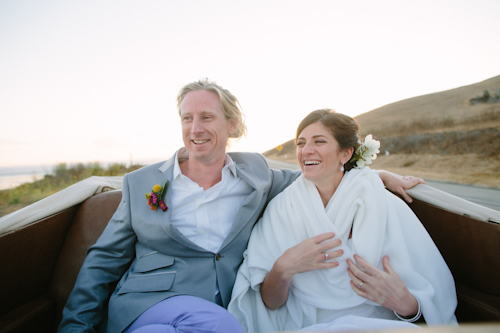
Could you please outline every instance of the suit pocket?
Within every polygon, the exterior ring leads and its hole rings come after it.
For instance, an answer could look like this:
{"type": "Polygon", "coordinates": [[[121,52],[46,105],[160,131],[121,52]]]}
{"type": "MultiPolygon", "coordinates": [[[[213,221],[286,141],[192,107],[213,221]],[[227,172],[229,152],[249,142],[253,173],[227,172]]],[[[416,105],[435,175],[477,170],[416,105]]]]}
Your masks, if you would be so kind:
{"type": "Polygon", "coordinates": [[[133,269],[133,273],[142,273],[162,268],[168,267],[173,265],[174,261],[174,257],[172,256],[164,255],[160,253],[156,252],[152,252],[151,254],[147,254],[139,258],[136,263],[133,269]]]}
{"type": "Polygon", "coordinates": [[[117,295],[121,295],[126,293],[143,292],[149,292],[166,291],[170,289],[173,283],[175,276],[175,271],[170,272],[155,273],[136,275],[130,275],[126,281],[120,289],[117,295]]]}

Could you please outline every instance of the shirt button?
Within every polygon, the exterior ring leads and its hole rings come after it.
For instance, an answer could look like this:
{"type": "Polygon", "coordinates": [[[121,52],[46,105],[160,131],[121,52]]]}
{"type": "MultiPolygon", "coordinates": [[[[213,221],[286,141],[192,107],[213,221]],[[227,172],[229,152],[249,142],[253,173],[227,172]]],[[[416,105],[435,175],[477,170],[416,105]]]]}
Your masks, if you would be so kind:
{"type": "Polygon", "coordinates": [[[203,234],[206,232],[203,230],[201,230],[200,233],[203,234]]]}
{"type": "Polygon", "coordinates": [[[216,255],[216,260],[219,261],[221,257],[221,255],[219,254],[216,255]]]}

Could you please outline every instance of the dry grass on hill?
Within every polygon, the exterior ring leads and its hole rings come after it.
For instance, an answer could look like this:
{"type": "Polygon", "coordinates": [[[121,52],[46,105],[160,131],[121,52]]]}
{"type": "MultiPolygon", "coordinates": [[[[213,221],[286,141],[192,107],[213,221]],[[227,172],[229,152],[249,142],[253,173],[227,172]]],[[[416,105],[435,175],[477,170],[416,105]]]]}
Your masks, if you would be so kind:
{"type": "Polygon", "coordinates": [[[431,180],[436,180],[456,183],[467,184],[500,188],[500,161],[498,157],[482,157],[475,154],[451,155],[444,156],[428,154],[427,155],[413,154],[409,155],[401,154],[386,156],[381,156],[375,160],[371,166],[374,169],[380,169],[387,170],[402,175],[412,175],[431,180]]]}
{"type": "MultiPolygon", "coordinates": [[[[407,128],[422,122],[427,126],[430,122],[436,125],[450,123],[463,123],[464,120],[486,113],[496,106],[494,113],[498,111],[499,104],[483,103],[472,105],[470,103],[470,99],[482,94],[486,90],[492,91],[500,89],[500,75],[493,78],[477,83],[441,92],[415,97],[389,104],[357,116],[355,118],[361,126],[361,133],[378,133],[385,136],[384,131],[396,127],[407,128]]],[[[428,128],[422,128],[425,132],[428,128]]]]}
{"type": "MultiPolygon", "coordinates": [[[[477,154],[447,155],[423,154],[394,154],[387,156],[380,154],[370,167],[373,169],[386,170],[402,175],[411,175],[430,180],[434,180],[457,183],[500,188],[500,160],[499,156],[481,156],[477,154]]],[[[282,155],[270,154],[266,156],[270,158],[297,164],[296,159],[295,152],[291,152],[282,155]]]]}
{"type": "MultiPolygon", "coordinates": [[[[496,187],[500,188],[500,103],[483,103],[475,105],[470,105],[470,99],[483,94],[484,90],[494,91],[500,89],[500,75],[493,78],[474,84],[442,92],[416,97],[390,104],[355,117],[361,128],[362,137],[370,133],[381,142],[381,153],[371,167],[375,169],[383,169],[403,175],[413,175],[426,179],[496,187]],[[388,157],[384,154],[386,150],[390,153],[388,157]]],[[[263,153],[268,157],[295,163],[295,147],[292,139],[283,144],[280,152],[275,148],[263,153]]]]}

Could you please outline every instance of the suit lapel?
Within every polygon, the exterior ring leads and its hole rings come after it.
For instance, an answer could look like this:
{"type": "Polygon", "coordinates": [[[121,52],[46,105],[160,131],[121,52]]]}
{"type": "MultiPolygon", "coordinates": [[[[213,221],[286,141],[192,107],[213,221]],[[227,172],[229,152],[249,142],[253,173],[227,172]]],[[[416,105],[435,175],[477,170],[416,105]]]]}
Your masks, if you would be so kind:
{"type": "Polygon", "coordinates": [[[168,180],[168,185],[167,190],[164,197],[164,202],[168,208],[164,213],[161,209],[157,209],[157,218],[159,223],[165,231],[165,226],[170,224],[166,222],[171,220],[171,187],[173,179],[173,169],[175,158],[175,153],[174,156],[168,160],[157,170],[161,171],[155,175],[155,179],[156,183],[161,184],[163,181],[168,180]]]}
{"type": "Polygon", "coordinates": [[[237,213],[230,231],[228,235],[221,246],[221,250],[230,243],[234,239],[256,214],[261,214],[258,210],[259,206],[262,201],[263,191],[265,184],[248,168],[246,164],[241,163],[237,163],[236,166],[238,176],[254,189],[253,190],[246,199],[237,213]]]}

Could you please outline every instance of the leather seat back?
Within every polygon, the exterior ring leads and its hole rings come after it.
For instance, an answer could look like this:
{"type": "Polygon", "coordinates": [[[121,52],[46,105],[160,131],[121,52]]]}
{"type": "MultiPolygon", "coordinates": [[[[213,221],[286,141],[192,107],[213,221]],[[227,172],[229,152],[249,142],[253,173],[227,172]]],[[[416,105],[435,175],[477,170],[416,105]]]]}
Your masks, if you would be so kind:
{"type": "Polygon", "coordinates": [[[57,327],[62,317],[62,310],[72,290],[80,269],[87,254],[88,248],[94,244],[102,233],[108,222],[116,210],[121,200],[121,190],[115,190],[96,195],[83,202],[76,214],[72,224],[67,234],[59,255],[54,271],[48,294],[56,303],[56,316],[55,321],[57,327]]]}
{"type": "Polygon", "coordinates": [[[449,212],[440,208],[415,199],[410,206],[435,242],[452,273],[457,287],[458,306],[456,313],[457,319],[461,322],[500,321],[500,261],[500,224],[493,222],[480,221],[467,216],[463,216],[449,212]]]}

